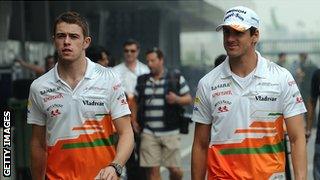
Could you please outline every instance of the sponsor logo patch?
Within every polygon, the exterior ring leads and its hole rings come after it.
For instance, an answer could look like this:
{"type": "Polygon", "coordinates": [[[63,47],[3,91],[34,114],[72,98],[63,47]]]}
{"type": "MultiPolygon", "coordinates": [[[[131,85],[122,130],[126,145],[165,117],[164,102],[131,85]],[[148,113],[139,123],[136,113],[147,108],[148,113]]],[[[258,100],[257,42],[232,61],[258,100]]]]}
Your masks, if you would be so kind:
{"type": "Polygon", "coordinates": [[[120,84],[115,84],[117,85],[113,86],[113,90],[115,91],[119,89],[121,87],[121,83],[118,83],[120,84]]]}
{"type": "Polygon", "coordinates": [[[52,100],[59,99],[63,98],[63,96],[60,92],[58,95],[48,96],[44,98],[43,99],[44,102],[47,102],[52,100]]]}
{"type": "Polygon", "coordinates": [[[291,86],[295,85],[296,83],[293,79],[292,81],[288,81],[288,85],[291,86]]]}
{"type": "Polygon", "coordinates": [[[52,110],[51,111],[50,116],[52,117],[56,117],[61,114],[60,110],[56,108],[52,110]]]}
{"type": "Polygon", "coordinates": [[[227,96],[232,95],[232,91],[230,90],[226,90],[228,91],[222,91],[213,93],[212,95],[213,97],[220,96],[227,96]]]}
{"type": "Polygon", "coordinates": [[[84,105],[89,106],[104,106],[104,102],[101,102],[93,100],[84,100],[82,101],[84,105]]]}
{"type": "Polygon", "coordinates": [[[49,93],[55,92],[61,89],[61,87],[56,87],[58,88],[50,88],[42,90],[40,90],[40,94],[43,95],[49,93]]]}
{"type": "Polygon", "coordinates": [[[277,99],[278,98],[266,96],[255,96],[255,99],[258,101],[276,101],[277,99]]]}
{"type": "Polygon", "coordinates": [[[297,96],[296,99],[296,104],[301,103],[303,103],[303,98],[301,96],[297,96]]]}
{"type": "Polygon", "coordinates": [[[211,90],[214,90],[222,88],[230,87],[231,86],[231,82],[227,82],[229,83],[222,83],[215,86],[213,86],[212,85],[211,90]]]}
{"type": "Polygon", "coordinates": [[[226,106],[220,106],[218,109],[218,113],[228,112],[229,110],[228,106],[224,105],[226,106]]]}
{"type": "Polygon", "coordinates": [[[215,108],[216,107],[219,105],[231,105],[232,103],[232,102],[225,100],[221,100],[214,104],[215,108]]]}

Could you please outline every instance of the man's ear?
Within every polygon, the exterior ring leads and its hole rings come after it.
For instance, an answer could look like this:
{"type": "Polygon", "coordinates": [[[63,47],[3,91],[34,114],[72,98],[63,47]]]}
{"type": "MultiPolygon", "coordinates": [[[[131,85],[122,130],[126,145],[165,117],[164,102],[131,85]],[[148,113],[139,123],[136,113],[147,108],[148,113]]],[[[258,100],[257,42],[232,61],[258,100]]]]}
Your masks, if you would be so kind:
{"type": "Polygon", "coordinates": [[[259,40],[259,36],[260,34],[258,29],[254,32],[253,37],[253,41],[255,45],[259,40]]]}
{"type": "Polygon", "coordinates": [[[89,37],[85,37],[84,42],[84,49],[87,49],[89,46],[91,42],[91,37],[87,36],[89,37]]]}

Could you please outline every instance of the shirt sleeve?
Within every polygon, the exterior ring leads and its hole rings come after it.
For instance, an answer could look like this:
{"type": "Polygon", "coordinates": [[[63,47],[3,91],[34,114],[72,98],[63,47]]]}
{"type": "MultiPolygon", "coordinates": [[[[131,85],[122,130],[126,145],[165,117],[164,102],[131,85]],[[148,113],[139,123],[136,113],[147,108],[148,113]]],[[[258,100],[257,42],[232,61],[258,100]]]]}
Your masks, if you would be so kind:
{"type": "Polygon", "coordinates": [[[207,95],[207,89],[203,81],[204,80],[200,80],[198,84],[198,86],[195,99],[194,102],[193,113],[192,117],[192,121],[201,123],[206,124],[211,124],[212,122],[211,110],[210,105],[209,99],[207,98],[211,97],[207,95]]]}
{"type": "Polygon", "coordinates": [[[129,109],[128,104],[123,87],[122,88],[121,82],[118,77],[115,73],[111,73],[113,74],[112,77],[113,80],[111,84],[112,84],[112,86],[110,90],[111,91],[110,96],[110,111],[112,119],[116,119],[123,116],[131,114],[130,110],[129,109]]]}
{"type": "Polygon", "coordinates": [[[301,94],[295,81],[291,74],[287,71],[286,70],[285,80],[283,83],[283,112],[284,118],[288,118],[296,115],[301,114],[306,112],[306,110],[301,94]]]}
{"type": "Polygon", "coordinates": [[[184,77],[181,75],[179,80],[180,86],[180,90],[179,91],[180,95],[183,95],[190,92],[190,90],[189,86],[188,86],[186,81],[184,77]]]}
{"type": "Polygon", "coordinates": [[[44,112],[42,111],[43,107],[42,109],[40,94],[37,93],[37,89],[35,83],[32,83],[30,87],[27,109],[27,123],[30,124],[35,124],[41,126],[45,126],[46,124],[46,116],[44,112]]]}

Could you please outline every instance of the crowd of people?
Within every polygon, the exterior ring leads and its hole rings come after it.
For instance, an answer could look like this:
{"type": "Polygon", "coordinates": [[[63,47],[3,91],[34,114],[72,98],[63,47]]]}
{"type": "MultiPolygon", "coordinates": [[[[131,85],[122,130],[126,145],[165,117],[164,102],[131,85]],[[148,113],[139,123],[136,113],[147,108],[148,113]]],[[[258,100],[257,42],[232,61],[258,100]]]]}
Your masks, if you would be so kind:
{"type": "MultiPolygon", "coordinates": [[[[184,110],[184,106],[193,104],[192,120],[195,124],[191,158],[191,175],[193,180],[212,179],[286,179],[286,154],[284,145],[284,133],[289,135],[294,178],[300,180],[307,178],[307,163],[306,144],[311,131],[316,103],[319,96],[320,72],[308,58],[307,53],[300,53],[300,59],[288,66],[285,53],[279,54],[279,60],[276,64],[264,57],[255,49],[260,37],[259,26],[261,22],[259,16],[251,9],[238,5],[227,10],[222,23],[215,29],[223,32],[223,45],[227,54],[218,56],[214,62],[215,67],[199,81],[196,94],[193,100],[187,81],[178,69],[169,69],[165,67],[165,53],[156,46],[149,49],[145,52],[146,65],[138,59],[140,51],[140,44],[137,40],[129,39],[123,43],[123,62],[115,66],[110,53],[103,46],[91,45],[88,22],[78,13],[69,11],[61,14],[55,21],[53,27],[53,40],[56,51],[54,55],[45,57],[45,68],[30,64],[22,60],[16,60],[22,65],[37,74],[38,78],[31,84],[29,97],[27,123],[32,125],[31,150],[31,171],[34,179],[113,179],[119,178],[157,180],[161,179],[160,167],[166,167],[172,180],[183,180],[183,171],[181,167],[181,146],[180,125],[184,110]]],[[[320,132],[318,132],[314,165],[314,178],[320,180],[320,132]]]]}

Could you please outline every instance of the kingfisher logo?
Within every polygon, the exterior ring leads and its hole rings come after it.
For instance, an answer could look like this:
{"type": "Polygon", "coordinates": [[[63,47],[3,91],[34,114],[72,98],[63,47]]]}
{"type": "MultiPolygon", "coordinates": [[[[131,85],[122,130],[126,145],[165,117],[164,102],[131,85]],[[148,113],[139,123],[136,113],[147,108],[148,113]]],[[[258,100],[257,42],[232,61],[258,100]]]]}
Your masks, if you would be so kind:
{"type": "Polygon", "coordinates": [[[49,111],[53,109],[54,108],[61,108],[64,106],[61,104],[53,104],[51,105],[45,110],[49,111]]]}
{"type": "Polygon", "coordinates": [[[51,111],[50,116],[52,117],[56,117],[62,113],[58,110],[60,109],[55,109],[51,111]]]}
{"type": "Polygon", "coordinates": [[[99,102],[92,100],[91,101],[87,100],[83,100],[83,104],[87,106],[104,106],[104,102],[99,102]]]}
{"type": "Polygon", "coordinates": [[[125,96],[124,92],[123,94],[122,92],[117,98],[117,100],[123,99],[125,96]]]}
{"type": "Polygon", "coordinates": [[[278,98],[266,96],[255,96],[255,99],[258,101],[276,101],[277,99],[278,98]]]}
{"type": "Polygon", "coordinates": [[[218,113],[228,112],[229,110],[230,109],[226,106],[220,106],[218,109],[218,113]]]}
{"type": "Polygon", "coordinates": [[[293,79],[292,81],[288,81],[288,85],[291,86],[295,85],[296,83],[293,79]]]}
{"type": "Polygon", "coordinates": [[[301,103],[303,102],[303,98],[301,96],[297,96],[299,97],[296,97],[296,104],[301,103]]]}
{"type": "Polygon", "coordinates": [[[121,105],[123,105],[128,104],[126,100],[127,99],[121,99],[121,105]]]}
{"type": "Polygon", "coordinates": [[[233,103],[231,102],[226,100],[223,100],[219,101],[213,105],[216,107],[219,105],[230,105],[233,103]]]}
{"type": "Polygon", "coordinates": [[[117,83],[114,87],[113,85],[113,90],[116,91],[121,87],[121,86],[120,82],[118,85],[117,83]]]}

